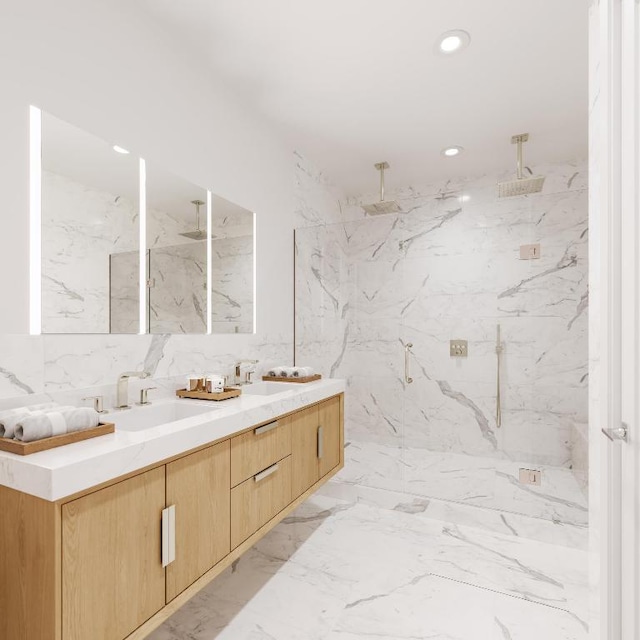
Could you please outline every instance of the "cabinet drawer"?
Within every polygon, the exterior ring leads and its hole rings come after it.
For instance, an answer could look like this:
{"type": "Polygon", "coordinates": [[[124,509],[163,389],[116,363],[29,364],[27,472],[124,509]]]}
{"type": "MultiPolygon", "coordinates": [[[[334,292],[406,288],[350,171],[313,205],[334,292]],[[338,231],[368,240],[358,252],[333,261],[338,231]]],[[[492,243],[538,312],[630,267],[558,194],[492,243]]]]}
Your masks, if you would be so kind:
{"type": "Polygon", "coordinates": [[[231,486],[233,487],[250,478],[274,463],[288,456],[291,452],[291,419],[287,417],[261,426],[231,439],[231,486]]]}
{"type": "Polygon", "coordinates": [[[291,455],[268,467],[231,490],[231,545],[232,549],[239,545],[284,508],[292,501],[291,480],[291,455]]]}

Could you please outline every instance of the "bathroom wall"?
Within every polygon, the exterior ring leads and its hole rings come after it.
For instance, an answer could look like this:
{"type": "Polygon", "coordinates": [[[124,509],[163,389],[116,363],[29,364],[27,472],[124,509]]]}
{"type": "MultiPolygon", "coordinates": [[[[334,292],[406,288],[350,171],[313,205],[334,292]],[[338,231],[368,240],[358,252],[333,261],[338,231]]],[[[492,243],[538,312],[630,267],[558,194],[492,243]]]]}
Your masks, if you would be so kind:
{"type": "Polygon", "coordinates": [[[0,221],[0,291],[4,307],[0,319],[0,396],[9,403],[25,401],[24,395],[50,394],[114,382],[118,372],[147,365],[160,378],[199,369],[230,371],[236,359],[259,358],[260,366],[291,361],[293,326],[293,265],[281,257],[293,253],[294,179],[292,153],[271,125],[256,115],[248,101],[242,102],[205,68],[203,61],[140,13],[135,3],[94,0],[62,0],[53,4],[44,0],[25,0],[7,9],[0,24],[0,59],[12,62],[4,65],[2,110],[0,114],[0,172],[4,206],[0,221]],[[122,144],[137,154],[256,213],[257,235],[257,331],[256,335],[172,336],[47,335],[29,336],[29,108],[31,103],[104,139],[122,144]]]}
{"type": "Polygon", "coordinates": [[[397,199],[405,214],[364,217],[360,204],[378,199],[375,193],[349,199],[337,208],[332,201],[332,191],[310,169],[298,166],[300,197],[312,200],[298,209],[296,239],[296,362],[314,365],[327,375],[348,378],[347,437],[351,441],[368,442],[391,448],[411,447],[570,467],[572,425],[587,421],[587,174],[585,161],[531,167],[533,173],[547,175],[544,191],[538,195],[497,200],[495,184],[510,174],[438,184],[414,185],[387,193],[387,197],[397,199]],[[504,347],[502,381],[502,428],[496,427],[496,325],[501,324],[504,347]],[[450,358],[449,339],[469,340],[468,358],[450,358]],[[529,261],[520,260],[520,244],[541,243],[541,259],[529,261]],[[410,361],[413,384],[404,384],[404,344],[412,342],[414,355],[410,361]],[[328,211],[323,223],[319,212],[328,211]]]}
{"type": "MultiPolygon", "coordinates": [[[[108,193],[77,182],[65,176],[43,170],[42,183],[42,330],[46,333],[109,333],[109,254],[138,251],[138,205],[126,197],[108,193]]],[[[134,315],[137,321],[138,309],[136,303],[134,315]]],[[[137,325],[133,332],[137,334],[137,325]]]]}

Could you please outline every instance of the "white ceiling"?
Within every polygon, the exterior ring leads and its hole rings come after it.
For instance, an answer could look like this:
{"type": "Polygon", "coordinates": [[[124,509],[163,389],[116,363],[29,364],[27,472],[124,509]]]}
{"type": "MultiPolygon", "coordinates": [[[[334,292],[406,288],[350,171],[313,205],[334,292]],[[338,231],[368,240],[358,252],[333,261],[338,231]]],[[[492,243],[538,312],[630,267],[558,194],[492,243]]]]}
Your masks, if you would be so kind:
{"type": "Polygon", "coordinates": [[[248,103],[277,125],[290,143],[350,194],[373,190],[378,184],[373,162],[389,160],[388,187],[466,175],[501,172],[514,165],[514,150],[509,141],[512,134],[531,132],[525,158],[529,164],[587,156],[587,106],[588,4],[586,0],[213,0],[139,0],[137,4],[171,35],[176,46],[191,50],[248,103]],[[439,34],[452,29],[464,29],[471,34],[471,45],[464,51],[448,58],[434,54],[434,46],[439,34]],[[467,152],[454,160],[442,158],[439,150],[449,145],[462,145],[467,152]]]}

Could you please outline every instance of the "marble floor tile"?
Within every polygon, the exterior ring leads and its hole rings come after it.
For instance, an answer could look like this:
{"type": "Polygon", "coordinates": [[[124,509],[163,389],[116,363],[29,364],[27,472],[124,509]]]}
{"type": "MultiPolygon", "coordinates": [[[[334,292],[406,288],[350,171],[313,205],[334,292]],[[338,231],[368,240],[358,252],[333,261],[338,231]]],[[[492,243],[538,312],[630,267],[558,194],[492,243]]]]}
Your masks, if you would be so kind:
{"type": "Polygon", "coordinates": [[[151,635],[149,640],[308,640],[437,638],[460,640],[586,640],[587,552],[421,517],[419,513],[370,506],[317,495],[307,501],[151,635]]]}
{"type": "Polygon", "coordinates": [[[588,522],[588,510],[586,497],[570,469],[487,457],[435,451],[413,447],[388,446],[382,443],[353,440],[345,450],[346,466],[334,480],[341,482],[405,493],[411,496],[439,499],[557,522],[585,526],[588,522]],[[540,469],[542,473],[542,486],[521,485],[517,474],[521,467],[540,469]]]}
{"type": "Polygon", "coordinates": [[[320,494],[339,499],[413,514],[417,517],[432,519],[488,530],[497,533],[545,542],[574,549],[588,550],[588,525],[577,525],[512,513],[430,497],[411,496],[399,491],[393,491],[338,482],[332,480],[319,490],[320,494]]]}

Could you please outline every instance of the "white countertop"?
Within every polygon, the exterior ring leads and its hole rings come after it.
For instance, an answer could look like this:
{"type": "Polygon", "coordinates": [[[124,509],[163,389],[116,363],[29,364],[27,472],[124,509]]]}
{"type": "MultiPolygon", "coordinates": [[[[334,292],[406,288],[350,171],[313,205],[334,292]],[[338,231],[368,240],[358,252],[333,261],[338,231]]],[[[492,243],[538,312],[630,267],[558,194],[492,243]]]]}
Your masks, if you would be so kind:
{"type": "MultiPolygon", "coordinates": [[[[180,402],[213,405],[212,411],[168,424],[137,431],[120,431],[116,428],[115,433],[25,456],[0,452],[0,485],[51,501],[58,500],[217,440],[223,439],[251,426],[315,403],[345,391],[344,380],[325,379],[315,382],[296,385],[295,389],[267,396],[244,394],[240,397],[216,403],[196,400],[180,400],[180,402]]],[[[158,400],[155,404],[178,400],[174,397],[158,400]]],[[[105,414],[102,421],[109,421],[111,414],[105,414]]]]}

